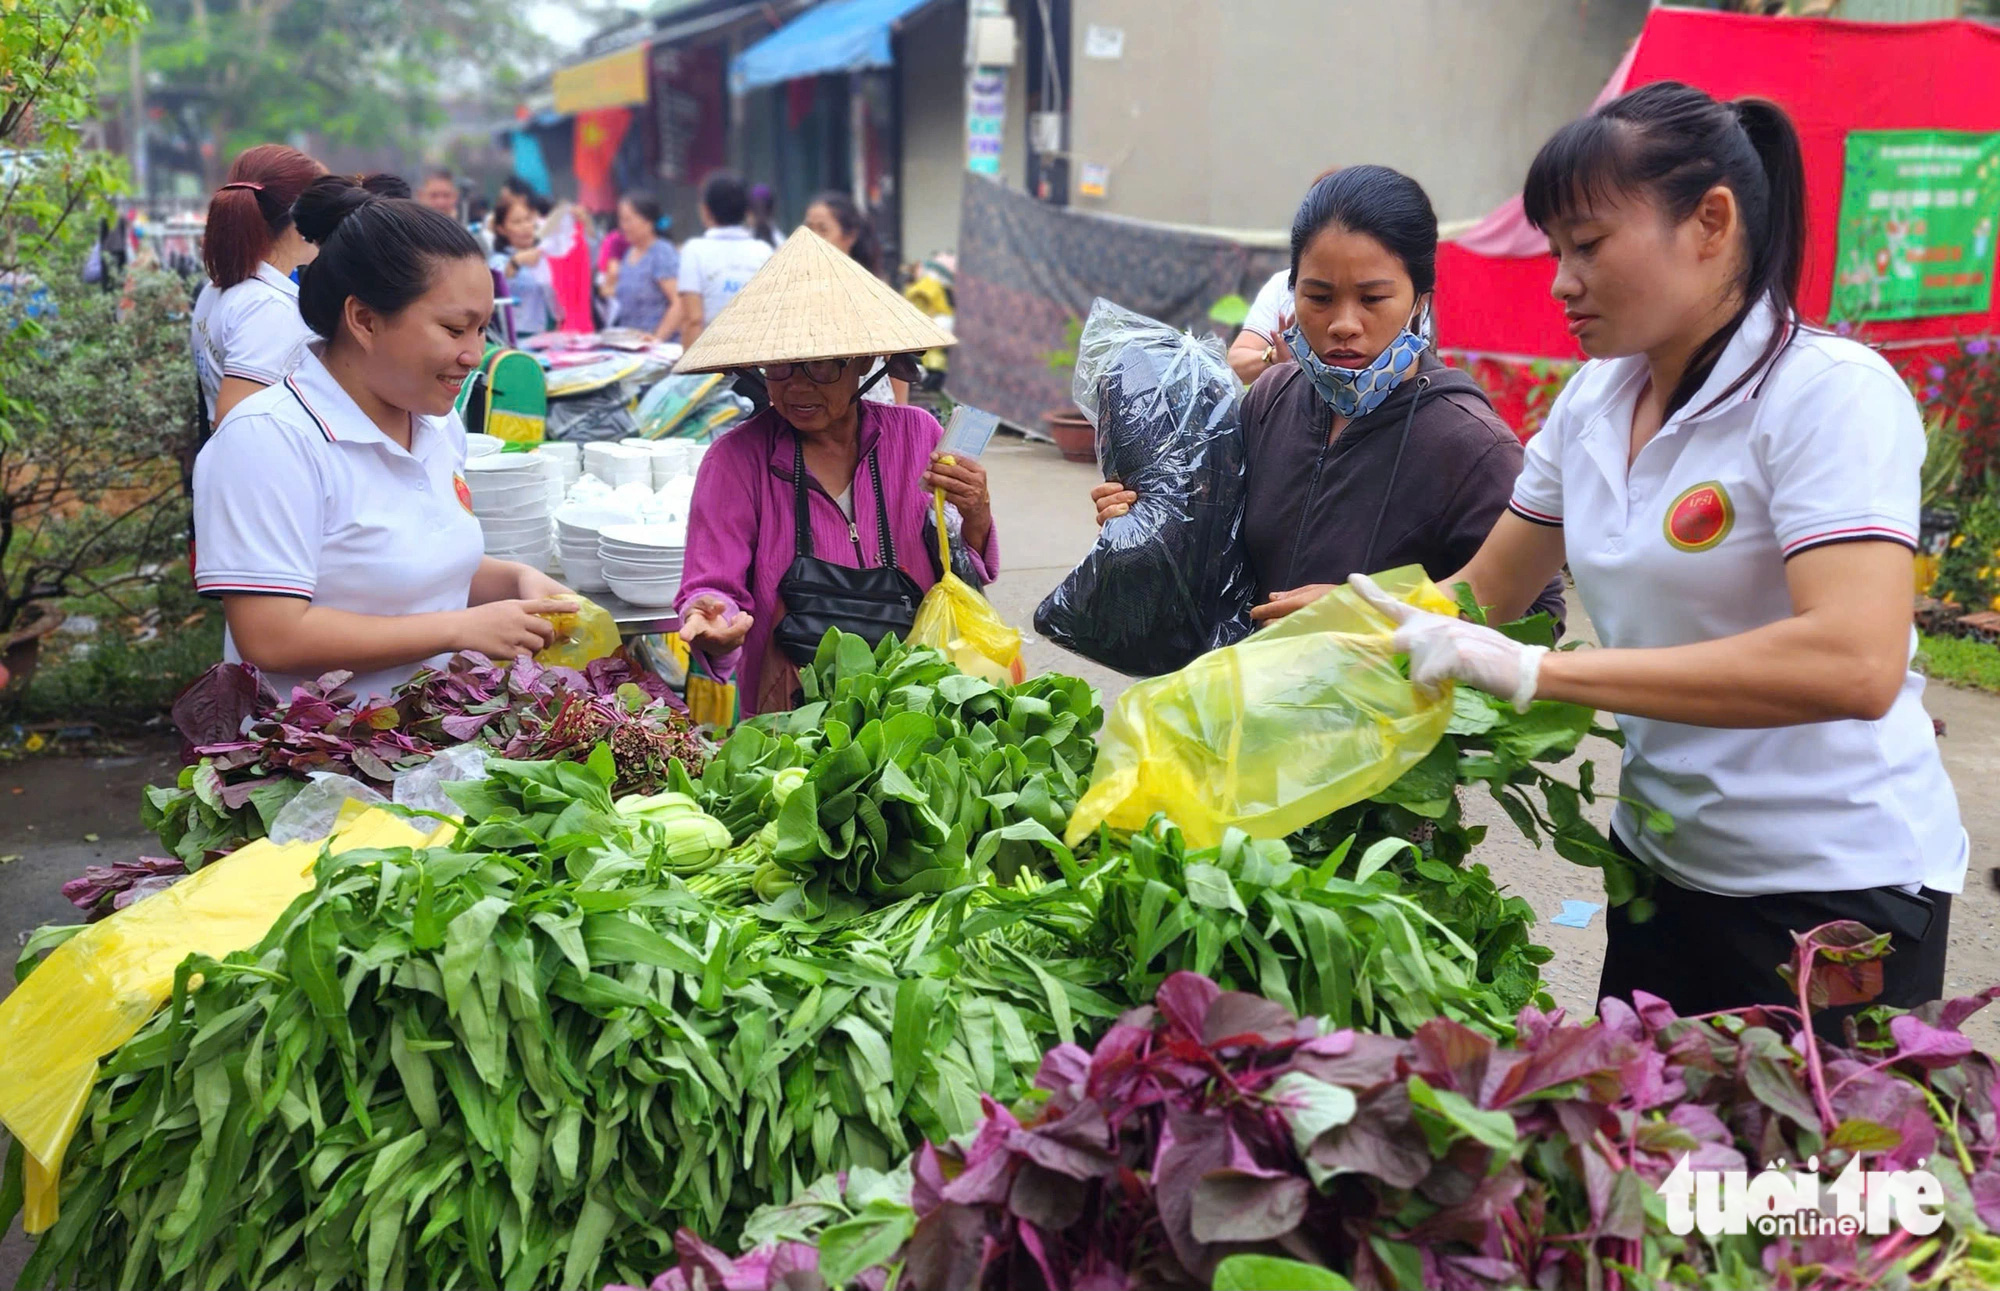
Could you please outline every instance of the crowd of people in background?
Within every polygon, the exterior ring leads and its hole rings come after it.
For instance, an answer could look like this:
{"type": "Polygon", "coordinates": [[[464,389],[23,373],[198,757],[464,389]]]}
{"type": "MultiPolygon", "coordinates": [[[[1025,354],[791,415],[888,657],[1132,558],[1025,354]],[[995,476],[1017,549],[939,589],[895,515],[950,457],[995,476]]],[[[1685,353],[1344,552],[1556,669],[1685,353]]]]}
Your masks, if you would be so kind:
{"type": "MultiPolygon", "coordinates": [[[[455,221],[472,233],[496,278],[497,295],[509,306],[514,343],[551,331],[592,332],[618,328],[650,333],[656,340],[691,344],[787,236],[776,227],[777,194],[726,170],[709,176],[699,191],[700,230],[680,240],[658,194],[643,189],[623,192],[611,212],[591,212],[510,175],[490,198],[446,167],[428,169],[415,184],[389,173],[355,176],[357,186],[379,197],[410,199],[455,221]]],[[[275,219],[325,167],[294,148],[268,144],[240,154],[210,205],[211,239],[226,247],[226,264],[205,256],[202,319],[196,335],[207,336],[220,294],[253,279],[262,285],[237,295],[239,311],[255,301],[290,316],[298,269],[311,254],[288,227],[257,237],[249,230],[284,221],[275,219]]],[[[219,338],[196,346],[206,409],[216,419],[247,390],[263,385],[300,340],[295,326],[246,330],[238,358],[247,387],[229,387],[223,358],[238,320],[228,313],[212,325],[219,338]],[[286,351],[264,363],[250,354],[253,348],[286,351]]],[[[879,277],[888,273],[870,215],[846,192],[826,191],[811,198],[802,223],[879,277]]],[[[871,396],[900,402],[907,398],[906,384],[895,380],[871,396]]]]}
{"type": "MultiPolygon", "coordinates": [[[[610,213],[593,213],[539,191],[518,176],[510,176],[489,200],[446,169],[429,170],[415,187],[389,176],[370,176],[357,181],[380,196],[406,196],[463,224],[478,241],[510,307],[516,343],[549,331],[599,331],[617,327],[651,334],[655,339],[690,345],[786,238],[776,226],[777,197],[772,187],[723,170],[706,178],[697,203],[702,228],[677,242],[673,223],[658,195],[645,189],[623,192],[610,213]],[[568,294],[560,288],[561,260],[578,255],[588,290],[568,294]]],[[[811,198],[800,226],[812,230],[880,278],[888,271],[871,217],[850,194],[832,189],[811,198]]],[[[871,398],[899,402],[907,400],[907,384],[896,379],[871,392],[871,398]]]]}

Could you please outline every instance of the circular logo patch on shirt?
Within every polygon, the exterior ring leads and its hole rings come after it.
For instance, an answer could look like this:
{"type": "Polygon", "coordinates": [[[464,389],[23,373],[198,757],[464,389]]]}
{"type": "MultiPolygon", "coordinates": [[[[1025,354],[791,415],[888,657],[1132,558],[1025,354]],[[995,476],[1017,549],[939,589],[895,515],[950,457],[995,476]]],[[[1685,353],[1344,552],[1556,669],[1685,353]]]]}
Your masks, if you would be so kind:
{"type": "Polygon", "coordinates": [[[473,500],[467,483],[462,475],[454,474],[454,488],[456,497],[468,514],[474,513],[473,500]]]}
{"type": "Polygon", "coordinates": [[[1733,525],[1735,509],[1721,482],[1711,481],[1690,488],[1680,494],[1669,507],[1664,522],[1665,537],[1672,546],[1683,552],[1696,553],[1712,549],[1726,537],[1733,525]]]}

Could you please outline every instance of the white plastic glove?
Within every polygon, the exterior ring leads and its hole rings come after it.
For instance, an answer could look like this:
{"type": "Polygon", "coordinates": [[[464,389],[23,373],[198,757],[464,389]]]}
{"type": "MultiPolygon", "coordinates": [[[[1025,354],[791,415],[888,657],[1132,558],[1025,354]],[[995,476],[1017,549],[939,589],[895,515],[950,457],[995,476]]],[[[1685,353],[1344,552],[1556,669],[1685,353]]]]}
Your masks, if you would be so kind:
{"type": "Polygon", "coordinates": [[[1365,574],[1351,574],[1348,584],[1361,598],[1397,625],[1393,646],[1410,656],[1412,681],[1430,687],[1449,677],[1510,702],[1517,712],[1526,712],[1536,693],[1541,659],[1547,648],[1521,644],[1490,628],[1422,610],[1387,594],[1365,574]]]}

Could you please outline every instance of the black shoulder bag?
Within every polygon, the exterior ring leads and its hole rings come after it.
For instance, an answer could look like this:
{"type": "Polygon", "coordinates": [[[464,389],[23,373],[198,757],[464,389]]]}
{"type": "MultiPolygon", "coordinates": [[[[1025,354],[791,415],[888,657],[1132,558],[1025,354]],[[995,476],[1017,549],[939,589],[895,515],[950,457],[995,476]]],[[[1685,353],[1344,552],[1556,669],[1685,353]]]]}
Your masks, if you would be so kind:
{"type": "MultiPolygon", "coordinates": [[[[788,660],[801,667],[811,663],[826,632],[832,627],[862,637],[872,648],[891,632],[904,637],[912,626],[922,593],[916,581],[898,567],[876,454],[872,450],[867,459],[878,512],[878,548],[884,563],[878,567],[851,568],[820,559],[814,554],[803,448],[795,433],[794,479],[796,532],[795,557],[777,588],[786,610],[774,629],[774,640],[788,660]]],[[[857,558],[861,558],[857,531],[857,558]]]]}

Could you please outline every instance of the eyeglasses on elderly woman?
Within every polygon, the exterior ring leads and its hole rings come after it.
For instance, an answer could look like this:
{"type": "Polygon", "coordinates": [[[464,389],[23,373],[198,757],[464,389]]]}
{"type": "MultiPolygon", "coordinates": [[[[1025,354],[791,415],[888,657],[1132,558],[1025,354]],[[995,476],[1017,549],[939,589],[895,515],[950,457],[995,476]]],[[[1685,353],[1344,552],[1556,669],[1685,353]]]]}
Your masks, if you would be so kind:
{"type": "Polygon", "coordinates": [[[780,382],[790,379],[795,372],[802,371],[809,381],[821,385],[830,385],[838,380],[850,359],[828,359],[802,362],[783,362],[764,365],[758,370],[766,382],[780,382]]]}

